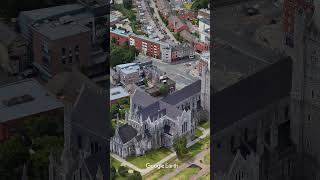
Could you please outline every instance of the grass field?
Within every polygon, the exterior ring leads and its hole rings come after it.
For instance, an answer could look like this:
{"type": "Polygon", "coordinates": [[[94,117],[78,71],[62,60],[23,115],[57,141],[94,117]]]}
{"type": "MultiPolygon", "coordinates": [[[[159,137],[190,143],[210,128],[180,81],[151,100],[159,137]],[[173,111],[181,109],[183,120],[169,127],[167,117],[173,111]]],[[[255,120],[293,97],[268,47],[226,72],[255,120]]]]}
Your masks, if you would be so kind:
{"type": "Polygon", "coordinates": [[[197,179],[198,180],[210,180],[210,173],[206,175],[197,179]]]}
{"type": "Polygon", "coordinates": [[[159,149],[147,151],[145,155],[137,157],[134,156],[128,157],[127,161],[142,169],[145,169],[147,163],[154,164],[156,163],[167,156],[173,152],[166,148],[161,148],[159,149]]]}
{"type": "Polygon", "coordinates": [[[199,126],[205,129],[209,129],[210,127],[209,121],[207,121],[199,123],[199,126]]]}
{"type": "Polygon", "coordinates": [[[202,131],[198,129],[196,129],[194,135],[195,139],[201,136],[202,135],[203,135],[202,131]]]}
{"type": "Polygon", "coordinates": [[[204,156],[204,162],[203,160],[204,164],[208,164],[206,165],[210,164],[210,153],[208,153],[208,154],[204,156]]]}
{"type": "MultiPolygon", "coordinates": [[[[142,178],[145,180],[157,180],[161,177],[175,170],[174,168],[163,168],[159,170],[157,169],[156,169],[147,174],[142,178]]],[[[178,166],[183,162],[181,161],[175,157],[176,158],[170,159],[172,160],[167,161],[167,163],[172,165],[177,164],[178,166]]]]}
{"type": "Polygon", "coordinates": [[[197,174],[200,170],[200,168],[196,166],[191,166],[187,168],[182,171],[176,175],[176,177],[169,179],[172,180],[186,180],[188,179],[193,175],[197,174]]]}
{"type": "Polygon", "coordinates": [[[111,166],[114,166],[117,170],[120,166],[121,164],[122,163],[112,157],[111,158],[111,166]]]}

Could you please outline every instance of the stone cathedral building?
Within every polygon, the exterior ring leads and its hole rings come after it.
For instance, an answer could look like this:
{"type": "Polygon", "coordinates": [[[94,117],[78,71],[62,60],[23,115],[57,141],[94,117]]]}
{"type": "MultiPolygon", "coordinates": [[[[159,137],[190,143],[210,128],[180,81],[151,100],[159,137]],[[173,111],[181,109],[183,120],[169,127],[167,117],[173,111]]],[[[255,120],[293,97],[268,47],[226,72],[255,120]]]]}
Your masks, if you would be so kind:
{"type": "Polygon", "coordinates": [[[204,111],[205,116],[210,117],[210,62],[209,60],[209,64],[202,68],[201,79],[201,105],[204,111]]]}
{"type": "Polygon", "coordinates": [[[105,180],[109,179],[109,174],[107,174],[107,170],[109,167],[106,154],[109,151],[108,136],[109,129],[107,127],[108,114],[106,108],[106,98],[98,93],[97,89],[90,89],[84,85],[83,85],[77,98],[74,104],[65,107],[64,132],[64,148],[61,157],[56,157],[51,154],[49,158],[49,180],[105,180]]]}
{"type": "Polygon", "coordinates": [[[201,108],[201,96],[200,98],[201,81],[199,80],[161,99],[157,99],[151,96],[140,89],[136,89],[130,100],[130,111],[127,113],[125,118],[126,124],[116,128],[115,134],[110,140],[110,151],[124,158],[134,155],[143,155],[147,150],[163,147],[172,147],[175,138],[181,136],[186,136],[189,142],[193,136],[197,123],[193,113],[197,111],[201,108]]]}
{"type": "Polygon", "coordinates": [[[297,146],[297,170],[295,175],[296,179],[305,179],[307,180],[320,179],[320,146],[319,142],[320,116],[320,36],[320,0],[286,0],[284,6],[284,51],[293,58],[293,74],[291,98],[291,108],[292,118],[291,129],[292,139],[297,146]]]}

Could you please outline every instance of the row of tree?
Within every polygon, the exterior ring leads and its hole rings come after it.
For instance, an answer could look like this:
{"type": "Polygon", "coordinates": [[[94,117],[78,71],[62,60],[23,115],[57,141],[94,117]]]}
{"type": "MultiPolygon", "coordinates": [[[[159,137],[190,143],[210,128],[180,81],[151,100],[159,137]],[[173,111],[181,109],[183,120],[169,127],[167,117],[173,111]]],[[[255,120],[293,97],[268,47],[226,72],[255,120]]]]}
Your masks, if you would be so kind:
{"type": "Polygon", "coordinates": [[[132,62],[135,58],[135,56],[137,52],[135,48],[136,47],[131,46],[127,43],[123,46],[117,45],[114,38],[112,39],[111,40],[110,58],[110,65],[111,67],[115,67],[116,65],[128,63],[132,62]]]}
{"type": "Polygon", "coordinates": [[[124,177],[129,180],[142,180],[142,178],[141,174],[137,171],[133,171],[133,173],[131,174],[128,173],[129,169],[128,167],[124,166],[120,166],[118,170],[118,172],[115,167],[112,166],[111,168],[110,177],[111,175],[110,179],[113,180],[115,180],[118,175],[124,177]]]}

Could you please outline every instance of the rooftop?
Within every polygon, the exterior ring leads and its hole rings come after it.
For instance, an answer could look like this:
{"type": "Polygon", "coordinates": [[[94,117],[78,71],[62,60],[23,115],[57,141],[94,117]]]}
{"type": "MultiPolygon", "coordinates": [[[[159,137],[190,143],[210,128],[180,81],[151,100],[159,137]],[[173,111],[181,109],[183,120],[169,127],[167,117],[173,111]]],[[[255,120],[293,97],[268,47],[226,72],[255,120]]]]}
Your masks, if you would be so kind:
{"type": "Polygon", "coordinates": [[[1,86],[0,87],[0,122],[4,122],[21,118],[33,115],[40,113],[45,112],[63,107],[63,104],[55,98],[55,96],[50,93],[36,81],[32,79],[27,79],[25,80],[19,81],[1,86]]]}
{"type": "Polygon", "coordinates": [[[61,21],[52,21],[54,22],[49,22],[41,24],[35,24],[33,25],[33,29],[38,32],[50,39],[53,40],[61,39],[62,38],[79,34],[86,32],[89,32],[90,30],[89,28],[83,25],[79,24],[75,22],[61,23],[61,21]]]}
{"type": "Polygon", "coordinates": [[[110,101],[118,99],[125,97],[128,97],[129,95],[128,93],[123,87],[119,86],[120,87],[115,87],[110,89],[110,101]]]}
{"type": "Polygon", "coordinates": [[[52,7],[39,9],[28,11],[23,11],[22,10],[21,15],[24,15],[31,19],[33,21],[50,18],[56,16],[63,14],[66,14],[78,12],[84,10],[85,7],[79,4],[69,4],[67,5],[58,6],[52,7]]]}

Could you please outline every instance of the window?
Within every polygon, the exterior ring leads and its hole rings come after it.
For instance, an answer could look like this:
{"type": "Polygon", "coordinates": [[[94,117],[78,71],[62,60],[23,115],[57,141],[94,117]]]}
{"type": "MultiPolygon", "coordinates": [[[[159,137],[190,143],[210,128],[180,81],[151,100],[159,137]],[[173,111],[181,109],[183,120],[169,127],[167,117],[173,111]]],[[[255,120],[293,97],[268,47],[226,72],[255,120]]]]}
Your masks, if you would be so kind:
{"type": "Polygon", "coordinates": [[[308,121],[312,120],[311,119],[311,115],[309,113],[308,115],[308,121]]]}
{"type": "Polygon", "coordinates": [[[78,136],[78,148],[81,149],[82,149],[82,137],[80,136],[78,136]]]}
{"type": "Polygon", "coordinates": [[[315,91],[311,90],[311,97],[314,98],[314,92],[315,91]]]}
{"type": "Polygon", "coordinates": [[[65,56],[66,52],[66,49],[64,48],[62,48],[62,56],[65,56]]]}
{"type": "Polygon", "coordinates": [[[69,56],[69,64],[72,64],[72,56],[69,56]]]}

